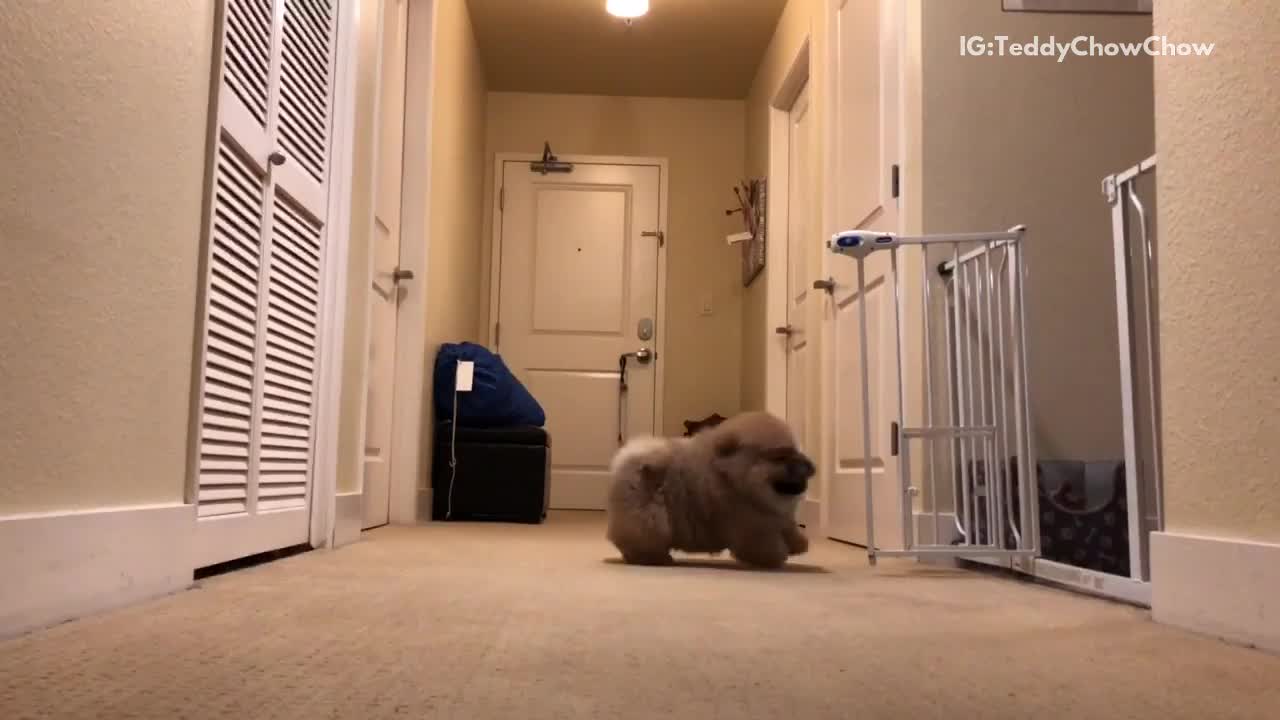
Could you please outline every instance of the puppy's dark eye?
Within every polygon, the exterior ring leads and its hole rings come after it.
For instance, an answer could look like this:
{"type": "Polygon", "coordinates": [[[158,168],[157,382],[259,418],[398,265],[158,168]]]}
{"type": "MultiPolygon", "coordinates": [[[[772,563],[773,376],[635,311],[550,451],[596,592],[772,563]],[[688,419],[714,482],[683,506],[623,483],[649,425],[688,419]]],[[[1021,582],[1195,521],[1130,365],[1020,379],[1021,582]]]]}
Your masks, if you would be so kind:
{"type": "Polygon", "coordinates": [[[725,457],[732,455],[740,450],[741,446],[736,437],[728,436],[719,440],[715,446],[715,451],[718,456],[725,457]]]}
{"type": "Polygon", "coordinates": [[[781,463],[785,463],[793,459],[796,454],[794,450],[786,448],[780,449],[765,449],[760,451],[759,455],[761,459],[768,462],[781,463]]]}

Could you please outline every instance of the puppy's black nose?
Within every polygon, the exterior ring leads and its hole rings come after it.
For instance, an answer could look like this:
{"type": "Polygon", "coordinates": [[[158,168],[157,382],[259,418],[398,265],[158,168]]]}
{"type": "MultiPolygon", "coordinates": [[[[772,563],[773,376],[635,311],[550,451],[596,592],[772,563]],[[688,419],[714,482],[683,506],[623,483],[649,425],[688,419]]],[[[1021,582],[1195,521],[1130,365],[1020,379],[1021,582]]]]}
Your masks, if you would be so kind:
{"type": "Polygon", "coordinates": [[[792,481],[806,483],[816,472],[816,467],[808,458],[803,455],[798,455],[788,463],[788,475],[792,481]]]}
{"type": "Polygon", "coordinates": [[[797,454],[796,456],[787,460],[785,466],[785,475],[784,479],[774,482],[774,489],[779,493],[785,495],[800,495],[807,491],[808,480],[815,474],[816,469],[812,462],[804,456],[797,454]]]}

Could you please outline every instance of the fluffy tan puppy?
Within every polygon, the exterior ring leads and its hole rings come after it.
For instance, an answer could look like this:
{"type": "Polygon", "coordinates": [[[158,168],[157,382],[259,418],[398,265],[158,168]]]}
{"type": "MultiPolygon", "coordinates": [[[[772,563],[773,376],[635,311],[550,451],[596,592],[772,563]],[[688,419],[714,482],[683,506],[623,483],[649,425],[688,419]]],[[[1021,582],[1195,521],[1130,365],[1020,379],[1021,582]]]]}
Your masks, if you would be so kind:
{"type": "Polygon", "coordinates": [[[671,550],[713,554],[728,550],[738,562],[764,568],[779,568],[790,556],[807,552],[808,540],[796,525],[795,510],[816,468],[797,448],[794,435],[784,421],[765,412],[743,413],[690,438],[638,438],[621,447],[611,465],[613,481],[609,496],[607,536],[629,564],[659,565],[672,564],[671,550]]]}

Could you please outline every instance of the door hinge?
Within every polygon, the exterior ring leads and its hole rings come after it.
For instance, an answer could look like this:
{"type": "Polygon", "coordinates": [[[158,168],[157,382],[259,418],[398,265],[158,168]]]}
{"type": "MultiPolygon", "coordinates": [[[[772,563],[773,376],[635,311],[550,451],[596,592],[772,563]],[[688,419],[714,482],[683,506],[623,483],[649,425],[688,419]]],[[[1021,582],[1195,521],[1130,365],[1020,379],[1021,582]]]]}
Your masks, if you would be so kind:
{"type": "Polygon", "coordinates": [[[891,422],[890,451],[891,456],[896,457],[899,455],[899,424],[895,421],[891,422]]]}
{"type": "Polygon", "coordinates": [[[895,198],[895,199],[900,197],[900,167],[897,163],[891,166],[891,197],[895,198]]]}
{"type": "Polygon", "coordinates": [[[505,210],[505,186],[501,186],[499,190],[499,199],[498,197],[499,211],[501,212],[505,210]]]}

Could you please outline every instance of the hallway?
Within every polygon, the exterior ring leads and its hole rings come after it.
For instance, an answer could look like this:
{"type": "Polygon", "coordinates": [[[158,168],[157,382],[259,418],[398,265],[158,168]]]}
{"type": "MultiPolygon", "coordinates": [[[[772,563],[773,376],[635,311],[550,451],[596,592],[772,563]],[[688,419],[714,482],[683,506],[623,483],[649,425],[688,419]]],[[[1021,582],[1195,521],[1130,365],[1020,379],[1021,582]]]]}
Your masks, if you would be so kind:
{"type": "Polygon", "coordinates": [[[984,575],[889,562],[872,571],[859,551],[823,542],[797,566],[780,575],[737,570],[725,559],[660,570],[615,564],[597,515],[561,514],[544,526],[448,525],[384,528],[334,552],[318,551],[202,581],[191,591],[0,643],[0,718],[339,718],[399,716],[457,718],[797,718],[1263,718],[1280,706],[1280,660],[1151,623],[1143,611],[984,575]]]}

